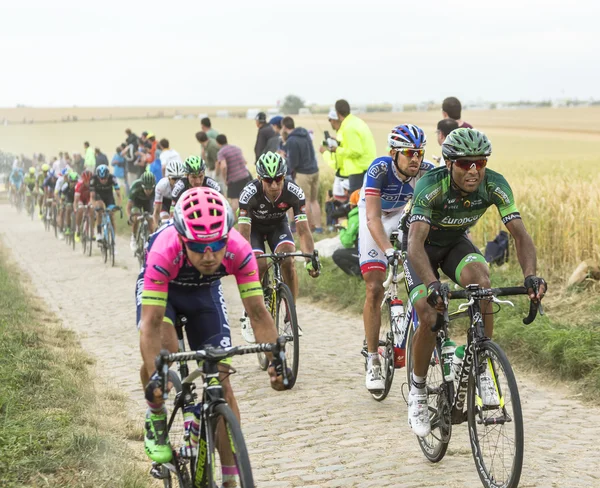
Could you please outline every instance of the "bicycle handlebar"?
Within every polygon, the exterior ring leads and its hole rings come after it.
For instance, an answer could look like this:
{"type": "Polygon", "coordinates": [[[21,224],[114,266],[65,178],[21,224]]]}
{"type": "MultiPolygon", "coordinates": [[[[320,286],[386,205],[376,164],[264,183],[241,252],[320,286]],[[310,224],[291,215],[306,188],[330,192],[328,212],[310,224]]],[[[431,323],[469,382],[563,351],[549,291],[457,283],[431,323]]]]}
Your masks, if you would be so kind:
{"type": "Polygon", "coordinates": [[[282,365],[283,384],[287,387],[290,379],[287,370],[287,361],[285,355],[285,347],[286,341],[285,337],[278,337],[277,343],[266,343],[226,348],[221,348],[207,347],[201,350],[185,352],[170,353],[166,350],[162,350],[155,360],[156,371],[160,374],[161,380],[161,388],[163,392],[163,397],[166,401],[168,397],[167,385],[168,381],[169,364],[176,361],[207,361],[213,363],[218,363],[224,359],[238,355],[242,355],[263,352],[271,352],[282,365]]]}
{"type": "MultiPolygon", "coordinates": [[[[450,291],[447,285],[444,283],[440,289],[440,293],[444,302],[444,314],[439,314],[436,323],[431,327],[432,331],[437,332],[440,328],[449,323],[448,308],[448,300],[453,299],[483,299],[493,297],[515,295],[529,295],[527,290],[524,286],[517,287],[483,288],[476,285],[469,285],[466,290],[450,291]]],[[[543,308],[540,302],[530,301],[529,314],[523,319],[523,323],[527,325],[531,324],[535,319],[538,313],[544,314],[543,308]]],[[[538,290],[534,289],[536,295],[538,290]]]]}
{"type": "Polygon", "coordinates": [[[304,253],[299,251],[291,253],[273,253],[269,254],[265,253],[256,256],[257,259],[264,258],[269,258],[275,261],[282,261],[289,257],[301,257],[310,258],[314,269],[320,269],[320,262],[319,257],[318,250],[315,249],[312,254],[304,253]]]}

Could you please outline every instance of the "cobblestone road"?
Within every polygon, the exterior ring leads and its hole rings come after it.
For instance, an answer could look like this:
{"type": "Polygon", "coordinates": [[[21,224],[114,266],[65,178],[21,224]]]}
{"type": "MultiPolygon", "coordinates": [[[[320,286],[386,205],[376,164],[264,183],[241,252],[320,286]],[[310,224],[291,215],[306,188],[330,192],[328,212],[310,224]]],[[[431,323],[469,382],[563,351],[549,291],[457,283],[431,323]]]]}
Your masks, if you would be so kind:
{"type": "MultiPolygon", "coordinates": [[[[362,343],[362,324],[359,317],[348,317],[301,300],[298,316],[305,333],[301,343],[300,375],[294,391],[278,393],[271,390],[265,373],[259,371],[255,357],[241,357],[234,363],[239,372],[233,379],[257,485],[261,487],[481,487],[474,467],[465,426],[455,428],[448,453],[442,462],[434,465],[426,461],[406,423],[406,408],[401,393],[401,381],[396,381],[389,397],[382,403],[375,402],[365,390],[363,363],[358,353],[362,343]]],[[[138,378],[140,360],[135,319],[133,294],[137,265],[123,238],[119,239],[116,268],[107,267],[100,260],[97,249],[91,259],[72,250],[45,231],[39,221],[28,221],[4,204],[0,209],[0,226],[3,243],[11,249],[15,261],[30,275],[37,293],[46,300],[67,326],[77,330],[84,348],[97,357],[97,367],[110,382],[115,382],[131,396],[130,416],[140,420],[145,410],[138,378]]],[[[535,377],[518,374],[524,412],[526,442],[521,487],[600,487],[600,463],[598,459],[600,436],[600,410],[582,404],[564,387],[541,385],[535,377]]],[[[237,319],[241,311],[241,304],[234,282],[229,278],[224,281],[234,344],[241,343],[237,319]]]]}

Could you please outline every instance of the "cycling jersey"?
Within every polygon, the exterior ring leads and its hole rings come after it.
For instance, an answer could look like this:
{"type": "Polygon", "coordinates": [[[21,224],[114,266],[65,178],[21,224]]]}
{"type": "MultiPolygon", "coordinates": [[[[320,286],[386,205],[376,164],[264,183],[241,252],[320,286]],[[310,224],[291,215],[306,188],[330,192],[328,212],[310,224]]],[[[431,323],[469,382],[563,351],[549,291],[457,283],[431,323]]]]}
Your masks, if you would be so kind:
{"type": "Polygon", "coordinates": [[[39,173],[37,176],[37,184],[40,189],[43,188],[44,181],[46,180],[47,176],[48,173],[46,172],[44,173],[39,173]]]}
{"type": "Polygon", "coordinates": [[[56,184],[57,180],[56,176],[47,176],[44,181],[42,186],[44,190],[47,190],[54,191],[56,184]]]}
{"type": "Polygon", "coordinates": [[[282,191],[275,201],[271,201],[264,193],[262,183],[257,179],[251,181],[245,186],[240,194],[239,201],[239,208],[240,210],[238,222],[241,224],[250,224],[270,227],[283,221],[287,221],[286,213],[288,209],[293,208],[295,222],[307,221],[305,207],[305,196],[303,190],[292,181],[285,179],[282,191]]]}
{"type": "Polygon", "coordinates": [[[152,212],[152,203],[154,196],[154,194],[147,195],[144,190],[140,179],[134,181],[130,188],[129,200],[133,202],[134,207],[150,213],[152,212]]]}
{"type": "Polygon", "coordinates": [[[19,169],[14,169],[11,173],[9,178],[10,182],[16,186],[20,186],[23,182],[24,177],[24,173],[19,169]]]}
{"type": "Polygon", "coordinates": [[[496,205],[504,224],[521,217],[516,205],[511,188],[502,175],[490,169],[486,169],[484,178],[475,192],[462,196],[458,190],[451,188],[450,173],[446,167],[441,167],[427,173],[417,184],[415,191],[414,204],[411,212],[410,223],[418,221],[426,222],[431,228],[426,242],[435,246],[447,246],[459,241],[467,229],[473,226],[491,205],[496,205]]]}
{"type": "Polygon", "coordinates": [[[113,190],[119,190],[119,186],[117,178],[110,174],[109,175],[106,182],[102,183],[99,179],[97,175],[93,176],[90,182],[90,191],[95,193],[95,201],[102,200],[106,206],[114,205],[114,197],[113,190]]]}
{"type": "Polygon", "coordinates": [[[55,195],[59,195],[61,190],[63,186],[64,180],[64,176],[58,176],[56,182],[54,189],[54,191],[55,195]]]}
{"type": "Polygon", "coordinates": [[[159,204],[163,203],[163,199],[171,199],[172,188],[168,177],[165,177],[160,179],[160,180],[156,185],[155,190],[154,203],[159,204]]]}
{"type": "Polygon", "coordinates": [[[196,288],[206,286],[228,275],[234,275],[242,298],[253,296],[262,296],[262,290],[259,279],[257,263],[249,243],[234,229],[229,231],[225,256],[220,266],[213,275],[203,275],[188,261],[185,248],[175,226],[171,223],[166,225],[150,236],[148,241],[145,262],[140,274],[143,279],[143,287],[140,304],[164,306],[170,293],[179,289],[196,288]]]}
{"type": "MultiPolygon", "coordinates": [[[[191,188],[188,177],[183,177],[175,184],[171,192],[171,196],[172,206],[176,204],[182,193],[191,188]]],[[[221,193],[222,191],[220,185],[213,179],[205,175],[203,182],[202,187],[206,187],[211,188],[221,193]]]]}
{"type": "Polygon", "coordinates": [[[389,213],[401,210],[412,197],[416,183],[427,171],[434,169],[434,165],[426,161],[422,161],[419,172],[415,177],[410,178],[406,181],[402,181],[400,175],[392,158],[388,156],[375,159],[371,164],[366,174],[365,180],[361,189],[358,206],[360,208],[366,208],[366,196],[377,196],[381,198],[381,207],[383,213],[389,213]]]}
{"type": "Polygon", "coordinates": [[[37,179],[35,175],[29,175],[29,174],[24,177],[23,182],[26,187],[31,191],[33,191],[34,190],[37,183],[37,179]]]}
{"type": "Polygon", "coordinates": [[[74,197],[76,189],[76,185],[71,186],[68,182],[64,182],[59,192],[59,196],[64,199],[65,203],[70,204],[74,203],[74,197]]]}
{"type": "Polygon", "coordinates": [[[75,194],[79,194],[79,200],[83,205],[87,205],[89,203],[90,197],[90,187],[89,185],[85,185],[83,181],[80,181],[76,184],[75,189],[75,194]]]}

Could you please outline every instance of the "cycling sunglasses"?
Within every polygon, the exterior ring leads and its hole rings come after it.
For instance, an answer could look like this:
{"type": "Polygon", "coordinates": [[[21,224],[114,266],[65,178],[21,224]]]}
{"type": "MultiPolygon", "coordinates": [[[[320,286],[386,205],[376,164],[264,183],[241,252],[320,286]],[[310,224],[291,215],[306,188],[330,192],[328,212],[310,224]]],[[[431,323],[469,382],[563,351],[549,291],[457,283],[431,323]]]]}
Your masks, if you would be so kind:
{"type": "Polygon", "coordinates": [[[263,179],[261,180],[265,182],[269,185],[270,185],[274,182],[279,183],[286,177],[283,175],[281,175],[274,178],[266,177],[261,178],[263,179]]]}
{"type": "Polygon", "coordinates": [[[217,252],[223,249],[227,245],[228,239],[227,237],[222,238],[222,239],[208,243],[204,243],[188,241],[186,243],[186,247],[191,251],[197,253],[205,253],[209,249],[213,252],[217,252]]]}
{"type": "Polygon", "coordinates": [[[426,150],[422,149],[412,149],[402,148],[404,149],[399,149],[398,152],[399,152],[404,156],[411,159],[415,156],[419,157],[423,157],[426,150]]]}
{"type": "Polygon", "coordinates": [[[474,164],[476,169],[476,170],[480,170],[487,165],[487,158],[484,158],[476,160],[470,160],[462,159],[454,160],[453,163],[459,168],[464,171],[469,171],[474,164]]]}

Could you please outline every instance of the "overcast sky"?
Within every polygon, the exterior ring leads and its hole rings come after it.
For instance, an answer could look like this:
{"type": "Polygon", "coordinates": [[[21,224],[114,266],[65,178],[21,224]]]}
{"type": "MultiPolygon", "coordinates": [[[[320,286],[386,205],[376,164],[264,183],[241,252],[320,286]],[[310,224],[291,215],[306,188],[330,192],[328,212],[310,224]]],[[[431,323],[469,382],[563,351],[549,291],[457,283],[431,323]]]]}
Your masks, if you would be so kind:
{"type": "Polygon", "coordinates": [[[8,0],[0,2],[0,39],[2,66],[0,74],[0,106],[30,105],[37,106],[154,105],[236,105],[271,104],[292,92],[311,102],[330,104],[342,96],[354,103],[439,101],[452,94],[466,101],[481,99],[498,101],[568,97],[600,98],[600,4],[591,1],[465,0],[260,1],[254,0],[86,1],[8,0]]]}

